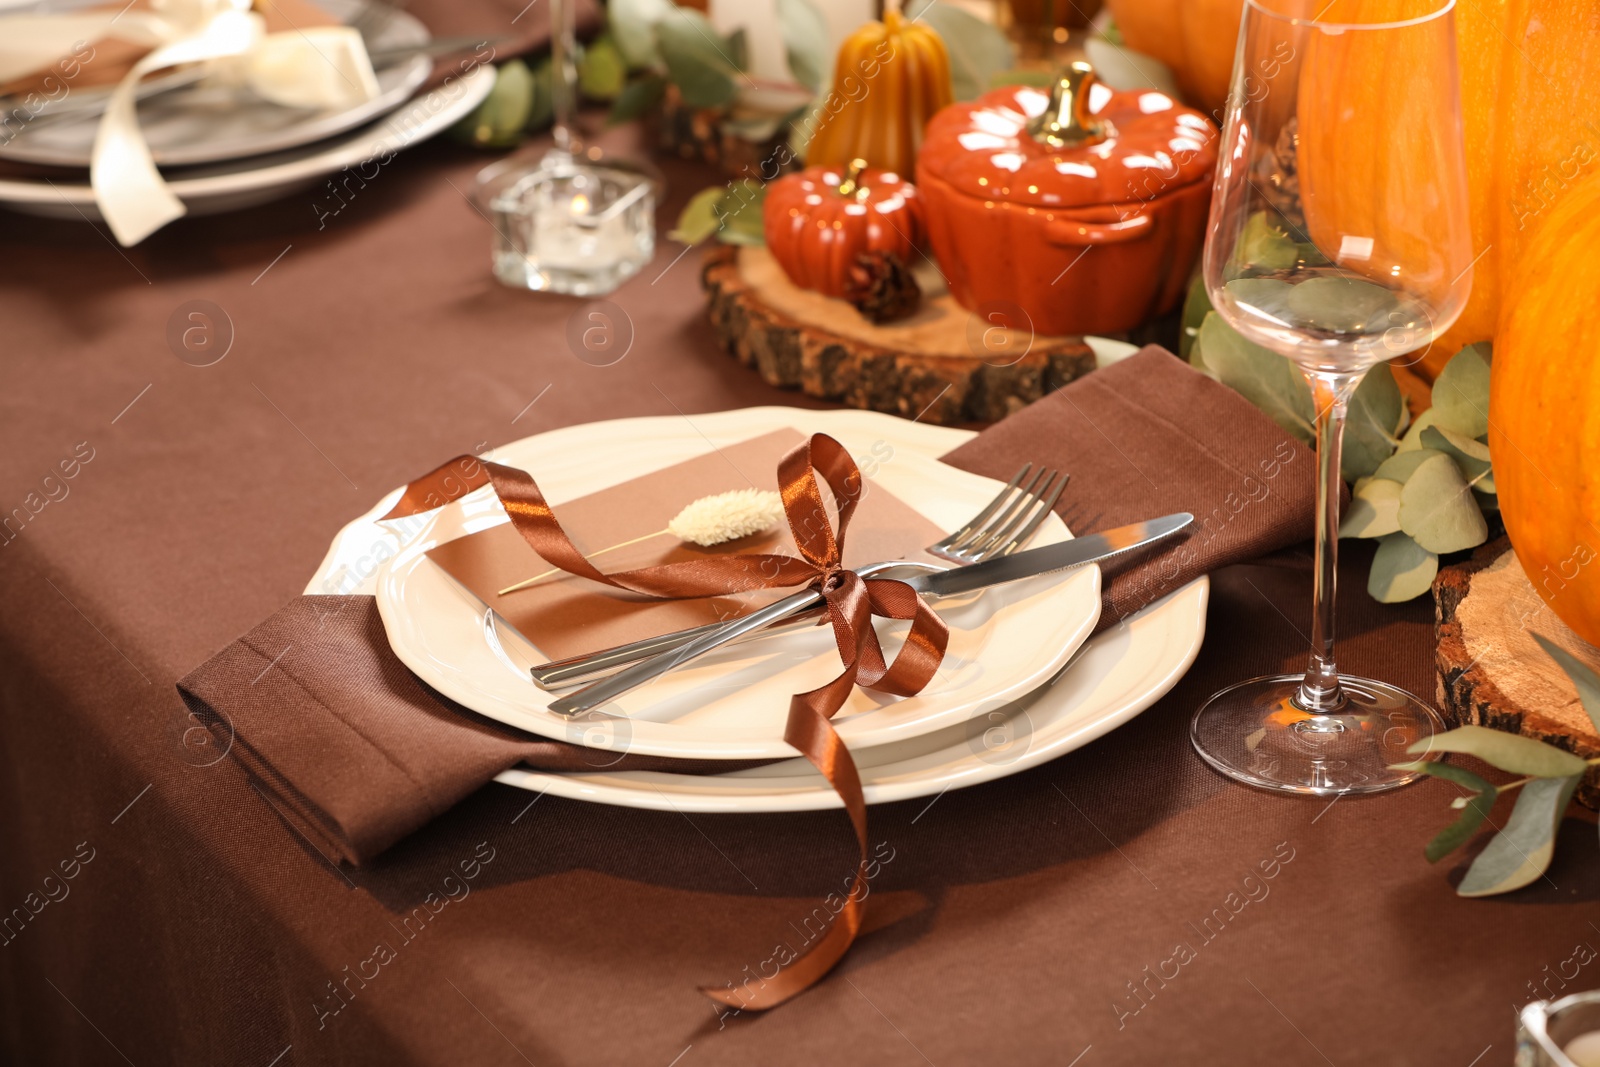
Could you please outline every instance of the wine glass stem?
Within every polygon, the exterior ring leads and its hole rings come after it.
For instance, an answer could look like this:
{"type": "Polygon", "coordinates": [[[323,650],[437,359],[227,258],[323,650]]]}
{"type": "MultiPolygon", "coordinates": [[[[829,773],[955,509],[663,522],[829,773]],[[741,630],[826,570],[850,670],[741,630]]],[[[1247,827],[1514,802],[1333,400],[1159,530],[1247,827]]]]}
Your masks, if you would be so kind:
{"type": "Polygon", "coordinates": [[[1315,577],[1310,664],[1293,701],[1303,710],[1315,713],[1337,713],[1346,700],[1339,684],[1335,655],[1335,622],[1338,540],[1342,486],[1341,463],[1342,440],[1349,398],[1365,373],[1339,374],[1305,371],[1314,398],[1316,446],[1318,465],[1318,514],[1315,541],[1315,577]]]}
{"type": "Polygon", "coordinates": [[[574,0],[548,0],[550,6],[551,32],[551,81],[552,85],[553,137],[555,151],[569,156],[572,149],[571,124],[575,98],[577,77],[576,62],[575,11],[574,0]]]}

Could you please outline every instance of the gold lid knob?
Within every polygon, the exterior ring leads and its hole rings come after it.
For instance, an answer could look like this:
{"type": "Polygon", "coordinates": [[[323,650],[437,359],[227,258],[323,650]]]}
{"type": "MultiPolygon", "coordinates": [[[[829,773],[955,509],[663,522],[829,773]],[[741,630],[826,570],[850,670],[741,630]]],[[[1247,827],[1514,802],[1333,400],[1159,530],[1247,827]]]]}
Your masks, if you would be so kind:
{"type": "Polygon", "coordinates": [[[1091,116],[1088,93],[1096,80],[1092,64],[1078,60],[1060,75],[1052,89],[1046,110],[1029,124],[1028,131],[1036,140],[1053,148],[1083,147],[1103,141],[1107,135],[1106,123],[1091,116]]]}
{"type": "Polygon", "coordinates": [[[868,192],[868,188],[860,182],[862,175],[867,166],[867,161],[862,158],[854,158],[849,163],[844,177],[837,188],[837,192],[843,196],[864,200],[868,192]]]}

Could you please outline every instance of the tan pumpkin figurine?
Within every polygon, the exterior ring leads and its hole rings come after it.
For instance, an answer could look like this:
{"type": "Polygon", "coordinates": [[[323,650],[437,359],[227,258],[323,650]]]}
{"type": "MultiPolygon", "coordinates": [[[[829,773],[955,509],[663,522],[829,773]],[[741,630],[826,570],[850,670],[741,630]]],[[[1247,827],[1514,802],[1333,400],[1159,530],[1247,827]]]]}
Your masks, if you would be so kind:
{"type": "Polygon", "coordinates": [[[884,20],[868,22],[844,40],[836,59],[833,84],[818,108],[816,126],[806,152],[807,161],[814,165],[847,166],[852,159],[861,158],[870,166],[912,175],[926,122],[953,99],[949,57],[941,37],[928,26],[904,18],[895,0],[885,4],[884,20]]]}
{"type": "Polygon", "coordinates": [[[772,182],[765,199],[763,220],[767,249],[795,285],[834,297],[844,297],[850,284],[851,268],[864,253],[884,253],[910,264],[925,234],[923,207],[914,186],[893,172],[868,167],[858,158],[847,167],[815,166],[772,182]]]}

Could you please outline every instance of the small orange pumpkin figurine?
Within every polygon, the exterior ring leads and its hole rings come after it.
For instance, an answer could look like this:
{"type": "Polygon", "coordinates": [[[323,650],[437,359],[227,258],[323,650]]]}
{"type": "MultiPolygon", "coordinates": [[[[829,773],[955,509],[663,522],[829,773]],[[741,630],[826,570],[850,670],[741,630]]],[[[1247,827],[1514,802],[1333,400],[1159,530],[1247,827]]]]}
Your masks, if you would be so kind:
{"type": "Polygon", "coordinates": [[[866,167],[862,159],[855,159],[845,171],[835,167],[813,167],[773,182],[766,195],[763,216],[766,246],[794,284],[835,297],[843,297],[851,266],[864,251],[892,252],[909,264],[924,239],[923,208],[914,186],[893,172],[866,167]]]}

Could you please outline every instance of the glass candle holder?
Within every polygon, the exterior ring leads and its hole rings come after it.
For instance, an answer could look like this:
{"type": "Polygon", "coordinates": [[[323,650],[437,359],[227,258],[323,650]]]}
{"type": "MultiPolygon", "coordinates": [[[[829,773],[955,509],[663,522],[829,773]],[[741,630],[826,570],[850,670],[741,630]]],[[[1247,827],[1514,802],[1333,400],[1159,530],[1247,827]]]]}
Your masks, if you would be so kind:
{"type": "Polygon", "coordinates": [[[650,175],[629,168],[554,151],[532,164],[515,158],[484,170],[478,181],[479,203],[492,225],[492,264],[495,277],[509,287],[586,296],[610,293],[649,262],[654,255],[656,184],[650,175]]]}

